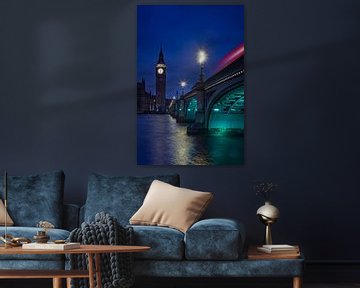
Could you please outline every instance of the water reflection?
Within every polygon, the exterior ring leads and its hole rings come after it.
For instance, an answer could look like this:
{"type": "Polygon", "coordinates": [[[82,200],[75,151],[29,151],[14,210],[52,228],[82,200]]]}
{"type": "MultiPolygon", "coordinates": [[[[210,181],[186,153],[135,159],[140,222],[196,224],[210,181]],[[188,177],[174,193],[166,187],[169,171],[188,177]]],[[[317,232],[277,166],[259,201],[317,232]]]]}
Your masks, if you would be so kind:
{"type": "Polygon", "coordinates": [[[244,137],[219,136],[202,135],[194,136],[188,136],[186,133],[187,124],[179,124],[170,115],[153,115],[146,114],[137,116],[137,162],[141,165],[238,165],[243,163],[244,137]]]}

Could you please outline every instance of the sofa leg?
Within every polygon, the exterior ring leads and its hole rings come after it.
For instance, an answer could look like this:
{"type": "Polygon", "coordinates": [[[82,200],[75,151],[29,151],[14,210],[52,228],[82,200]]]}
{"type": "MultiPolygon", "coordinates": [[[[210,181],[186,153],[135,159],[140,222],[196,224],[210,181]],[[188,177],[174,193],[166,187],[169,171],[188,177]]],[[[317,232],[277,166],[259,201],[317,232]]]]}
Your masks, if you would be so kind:
{"type": "Polygon", "coordinates": [[[62,279],[60,278],[53,278],[53,288],[62,288],[62,279]]]}
{"type": "Polygon", "coordinates": [[[297,276],[295,277],[293,277],[293,288],[301,288],[302,281],[301,277],[297,276]]]}

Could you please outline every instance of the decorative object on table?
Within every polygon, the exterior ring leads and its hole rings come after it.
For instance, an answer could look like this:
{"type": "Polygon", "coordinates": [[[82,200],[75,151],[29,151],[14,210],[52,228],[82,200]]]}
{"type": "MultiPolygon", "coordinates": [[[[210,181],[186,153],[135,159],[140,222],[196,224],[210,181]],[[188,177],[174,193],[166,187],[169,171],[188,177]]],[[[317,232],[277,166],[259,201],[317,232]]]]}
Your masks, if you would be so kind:
{"type": "Polygon", "coordinates": [[[33,236],[33,240],[37,243],[46,243],[48,242],[50,238],[46,233],[45,231],[38,231],[36,235],[33,236]]]}
{"type": "Polygon", "coordinates": [[[276,222],[279,217],[280,217],[280,213],[278,208],[271,204],[270,198],[272,193],[278,191],[279,187],[278,185],[268,181],[263,181],[257,183],[254,187],[255,193],[265,200],[265,205],[261,206],[257,211],[258,218],[265,226],[266,224],[265,231],[264,243],[271,246],[272,242],[271,225],[276,222]]]}
{"type": "Polygon", "coordinates": [[[10,247],[16,247],[21,246],[25,243],[31,243],[31,240],[25,237],[14,237],[14,236],[10,234],[6,234],[1,237],[0,238],[1,241],[5,243],[5,248],[10,247]]]}
{"type": "Polygon", "coordinates": [[[58,240],[54,240],[53,242],[56,244],[63,244],[67,243],[66,240],[62,239],[58,240]]]}
{"type": "Polygon", "coordinates": [[[36,227],[43,228],[43,230],[38,231],[36,235],[33,236],[33,239],[38,243],[46,243],[48,242],[50,238],[47,234],[47,230],[55,227],[53,224],[47,221],[39,221],[39,222],[36,227]]]}

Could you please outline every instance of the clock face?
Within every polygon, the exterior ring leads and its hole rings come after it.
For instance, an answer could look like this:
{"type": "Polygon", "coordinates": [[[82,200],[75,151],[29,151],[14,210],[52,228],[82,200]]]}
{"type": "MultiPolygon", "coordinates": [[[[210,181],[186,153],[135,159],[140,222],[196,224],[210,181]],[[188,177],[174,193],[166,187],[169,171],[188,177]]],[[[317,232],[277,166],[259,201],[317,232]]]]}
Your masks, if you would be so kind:
{"type": "Polygon", "coordinates": [[[158,74],[163,74],[164,73],[164,69],[162,68],[158,68],[157,70],[158,74]]]}

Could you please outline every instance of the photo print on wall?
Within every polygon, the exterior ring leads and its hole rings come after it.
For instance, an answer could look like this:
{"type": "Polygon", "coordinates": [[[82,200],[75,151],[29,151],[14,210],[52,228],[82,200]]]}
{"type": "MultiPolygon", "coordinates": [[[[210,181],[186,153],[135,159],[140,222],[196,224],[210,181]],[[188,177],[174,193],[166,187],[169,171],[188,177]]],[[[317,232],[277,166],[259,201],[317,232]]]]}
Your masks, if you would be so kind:
{"type": "Polygon", "coordinates": [[[137,165],[242,165],[244,161],[244,5],[137,5],[137,12],[137,165]]]}

